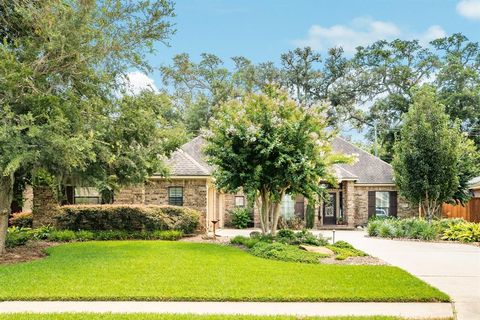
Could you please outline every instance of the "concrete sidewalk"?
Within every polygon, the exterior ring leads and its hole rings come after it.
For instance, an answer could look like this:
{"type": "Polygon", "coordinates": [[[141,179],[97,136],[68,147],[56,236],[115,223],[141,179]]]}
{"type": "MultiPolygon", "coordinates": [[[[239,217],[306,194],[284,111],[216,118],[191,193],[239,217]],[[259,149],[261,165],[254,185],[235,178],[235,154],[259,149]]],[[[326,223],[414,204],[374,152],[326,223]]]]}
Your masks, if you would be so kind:
{"type": "Polygon", "coordinates": [[[281,303],[269,302],[138,302],[130,301],[124,302],[116,301],[72,302],[36,302],[11,301],[7,302],[0,302],[0,313],[30,312],[35,313],[84,312],[137,313],[167,313],[190,314],[235,314],[258,315],[287,315],[310,316],[345,316],[349,315],[362,316],[380,315],[405,317],[417,319],[428,318],[449,318],[453,316],[452,308],[450,303],[339,303],[329,302],[321,303],[285,302],[281,303]]]}

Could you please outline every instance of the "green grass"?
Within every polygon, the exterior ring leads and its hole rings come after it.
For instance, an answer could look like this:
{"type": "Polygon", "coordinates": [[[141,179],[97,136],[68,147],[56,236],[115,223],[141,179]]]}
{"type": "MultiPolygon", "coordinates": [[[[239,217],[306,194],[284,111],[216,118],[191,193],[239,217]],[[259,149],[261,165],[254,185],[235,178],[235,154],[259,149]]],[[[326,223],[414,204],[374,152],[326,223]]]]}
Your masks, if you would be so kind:
{"type": "Polygon", "coordinates": [[[23,313],[21,314],[14,314],[0,315],[0,319],[5,320],[131,320],[129,319],[136,320],[296,320],[300,319],[305,320],[385,320],[397,320],[402,319],[397,317],[376,316],[362,317],[354,317],[350,316],[342,317],[307,317],[285,316],[260,316],[238,315],[217,315],[167,314],[107,314],[81,313],[43,314],[30,314],[23,313]]]}
{"type": "Polygon", "coordinates": [[[450,297],[397,267],[385,266],[318,265],[276,261],[255,257],[238,248],[211,244],[159,241],[111,241],[99,242],[72,243],[49,248],[47,258],[26,263],[0,266],[0,300],[123,300],[218,301],[448,301],[450,297]]]}

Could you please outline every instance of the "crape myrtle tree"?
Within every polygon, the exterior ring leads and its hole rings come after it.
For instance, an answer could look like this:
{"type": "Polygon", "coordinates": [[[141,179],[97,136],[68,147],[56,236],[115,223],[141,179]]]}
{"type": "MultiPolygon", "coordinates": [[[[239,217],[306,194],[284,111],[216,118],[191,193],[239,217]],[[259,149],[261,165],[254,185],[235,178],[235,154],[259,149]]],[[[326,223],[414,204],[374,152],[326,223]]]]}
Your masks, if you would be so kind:
{"type": "Polygon", "coordinates": [[[452,201],[465,186],[465,182],[478,172],[478,154],[473,144],[460,129],[458,122],[452,122],[445,112],[445,107],[441,104],[434,88],[430,86],[425,85],[413,92],[412,103],[408,111],[403,117],[403,124],[399,138],[394,145],[395,155],[392,163],[396,182],[402,195],[412,204],[419,205],[420,209],[429,220],[438,214],[442,203],[452,201]]]}
{"type": "MultiPolygon", "coordinates": [[[[42,1],[20,0],[0,0],[0,218],[0,253],[4,253],[8,218],[12,201],[14,178],[17,172],[28,172],[34,181],[37,175],[59,182],[86,170],[104,172],[94,166],[114,163],[118,166],[135,166],[143,173],[154,170],[159,166],[158,161],[148,153],[148,161],[132,161],[125,151],[119,162],[119,155],[112,143],[123,143],[105,139],[107,128],[118,124],[128,128],[132,137],[131,145],[136,146],[138,153],[131,152],[130,155],[146,157],[142,150],[144,144],[135,142],[135,124],[129,123],[128,117],[119,115],[117,111],[128,111],[119,109],[116,103],[126,72],[133,68],[145,71],[150,69],[144,55],[152,51],[155,41],[165,42],[173,31],[170,19],[173,15],[173,4],[168,1],[148,1],[101,0],[69,1],[58,0],[42,1]]],[[[113,131],[113,135],[120,136],[128,134],[113,131]]],[[[114,169],[104,176],[110,176],[114,169]]]]}
{"type": "Polygon", "coordinates": [[[287,94],[272,87],[266,87],[264,93],[247,95],[239,99],[233,99],[222,105],[218,113],[211,123],[210,130],[205,133],[207,144],[205,150],[209,163],[216,168],[214,175],[218,189],[231,192],[241,189],[255,201],[259,209],[262,232],[275,234],[279,217],[281,200],[286,193],[306,195],[309,199],[322,193],[321,181],[336,183],[331,171],[331,166],[336,163],[347,163],[350,159],[344,155],[332,153],[330,141],[334,133],[327,129],[328,123],[325,113],[325,107],[312,106],[308,109],[289,98],[287,94]]]}

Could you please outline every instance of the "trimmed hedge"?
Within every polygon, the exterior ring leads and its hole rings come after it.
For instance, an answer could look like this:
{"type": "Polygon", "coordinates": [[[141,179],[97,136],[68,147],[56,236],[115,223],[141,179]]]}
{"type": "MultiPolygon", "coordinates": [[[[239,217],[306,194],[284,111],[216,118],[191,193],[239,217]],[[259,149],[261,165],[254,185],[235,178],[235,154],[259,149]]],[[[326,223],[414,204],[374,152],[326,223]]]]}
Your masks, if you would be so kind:
{"type": "Polygon", "coordinates": [[[32,228],[33,218],[32,212],[18,212],[12,214],[9,220],[9,226],[15,227],[26,228],[32,228]]]}
{"type": "Polygon", "coordinates": [[[12,227],[7,229],[6,247],[11,248],[25,244],[30,240],[46,240],[54,242],[71,242],[75,241],[79,242],[95,240],[105,241],[108,240],[168,240],[173,241],[181,239],[184,233],[180,230],[176,230],[136,231],[114,231],[110,230],[106,231],[95,231],[81,230],[77,231],[67,230],[56,230],[49,227],[43,227],[35,229],[12,227]]]}
{"type": "Polygon", "coordinates": [[[131,231],[179,230],[186,234],[190,234],[195,232],[199,226],[200,212],[189,208],[175,206],[137,205],[73,205],[61,207],[61,213],[56,218],[56,227],[59,229],[105,231],[111,230],[124,231],[131,231]]]}

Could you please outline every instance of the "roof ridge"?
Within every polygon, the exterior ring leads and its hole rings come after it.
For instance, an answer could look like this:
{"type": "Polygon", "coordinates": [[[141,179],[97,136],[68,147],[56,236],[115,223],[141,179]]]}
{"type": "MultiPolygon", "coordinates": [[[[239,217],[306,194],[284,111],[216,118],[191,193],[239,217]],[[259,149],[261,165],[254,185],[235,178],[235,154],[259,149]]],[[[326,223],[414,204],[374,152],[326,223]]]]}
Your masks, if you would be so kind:
{"type": "Polygon", "coordinates": [[[334,164],[334,165],[339,167],[341,169],[345,171],[351,175],[353,176],[351,177],[357,177],[358,179],[358,175],[357,175],[346,169],[341,165],[343,164],[334,164]]]}
{"type": "Polygon", "coordinates": [[[181,149],[178,150],[183,154],[198,168],[205,173],[205,174],[210,175],[210,174],[206,168],[205,168],[199,163],[189,154],[183,150],[181,149]]]}
{"type": "Polygon", "coordinates": [[[373,158],[380,161],[389,166],[392,167],[392,165],[381,159],[381,158],[374,155],[369,152],[368,152],[357,146],[351,142],[339,136],[336,136],[336,138],[337,138],[359,150],[359,151],[364,153],[373,158]]]}

